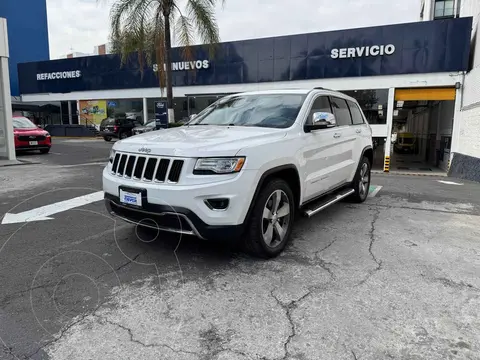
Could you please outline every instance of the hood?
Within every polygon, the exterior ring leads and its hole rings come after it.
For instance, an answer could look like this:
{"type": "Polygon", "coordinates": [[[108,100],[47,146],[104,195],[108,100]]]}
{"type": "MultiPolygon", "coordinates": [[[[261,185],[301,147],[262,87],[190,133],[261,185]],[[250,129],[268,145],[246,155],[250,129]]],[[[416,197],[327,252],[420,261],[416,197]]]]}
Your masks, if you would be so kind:
{"type": "Polygon", "coordinates": [[[139,153],[141,148],[149,154],[154,155],[192,157],[221,156],[233,156],[237,154],[240,149],[257,144],[260,142],[263,144],[270,141],[274,141],[285,137],[286,133],[285,129],[279,129],[255,127],[237,127],[206,125],[198,125],[194,126],[185,126],[157,131],[149,132],[142,134],[116,142],[114,146],[115,150],[135,153],[139,153]]]}

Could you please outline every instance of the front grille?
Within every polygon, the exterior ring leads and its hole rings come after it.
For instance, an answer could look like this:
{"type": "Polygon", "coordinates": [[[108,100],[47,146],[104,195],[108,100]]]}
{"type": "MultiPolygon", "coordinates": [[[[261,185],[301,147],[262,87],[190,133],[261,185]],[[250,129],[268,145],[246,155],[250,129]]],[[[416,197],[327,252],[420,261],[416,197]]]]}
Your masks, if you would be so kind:
{"type": "Polygon", "coordinates": [[[111,172],[115,175],[142,181],[151,182],[151,181],[158,182],[178,183],[183,168],[184,160],[164,158],[159,156],[147,156],[135,154],[118,153],[117,151],[114,159],[111,172]]]}
{"type": "Polygon", "coordinates": [[[28,136],[29,135],[24,135],[22,136],[18,136],[18,140],[21,141],[43,141],[47,138],[46,137],[42,135],[40,136],[36,136],[32,135],[28,136]]]}

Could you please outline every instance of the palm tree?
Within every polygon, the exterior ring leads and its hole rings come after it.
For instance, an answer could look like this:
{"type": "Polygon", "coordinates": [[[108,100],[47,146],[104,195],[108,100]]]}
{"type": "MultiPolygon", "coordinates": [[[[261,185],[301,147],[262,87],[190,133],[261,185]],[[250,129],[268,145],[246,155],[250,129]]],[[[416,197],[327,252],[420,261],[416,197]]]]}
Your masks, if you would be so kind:
{"type": "Polygon", "coordinates": [[[210,55],[214,54],[215,46],[219,41],[219,31],[215,16],[215,6],[220,1],[224,6],[225,0],[115,0],[110,12],[110,34],[113,47],[113,51],[121,55],[123,65],[130,54],[137,53],[142,75],[145,63],[149,65],[157,64],[157,74],[161,91],[166,87],[168,115],[169,122],[174,122],[171,57],[172,37],[179,46],[183,46],[183,56],[186,61],[193,59],[191,47],[195,40],[197,34],[200,41],[208,46],[210,55]],[[185,3],[183,10],[179,8],[180,2],[185,3]]]}

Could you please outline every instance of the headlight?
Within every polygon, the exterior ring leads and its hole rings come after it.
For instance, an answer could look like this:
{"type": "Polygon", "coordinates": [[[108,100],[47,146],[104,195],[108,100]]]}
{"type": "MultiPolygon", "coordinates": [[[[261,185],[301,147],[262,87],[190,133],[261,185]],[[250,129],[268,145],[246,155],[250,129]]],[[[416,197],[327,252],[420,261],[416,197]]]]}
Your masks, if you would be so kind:
{"type": "Polygon", "coordinates": [[[46,135],[44,136],[48,137],[52,137],[51,136],[48,132],[44,134],[46,135]]]}
{"type": "Polygon", "coordinates": [[[112,163],[113,163],[113,162],[115,155],[116,151],[112,148],[110,152],[109,158],[109,162],[112,163]]]}
{"type": "Polygon", "coordinates": [[[225,174],[239,172],[242,168],[245,162],[245,157],[237,157],[235,158],[199,158],[196,163],[193,173],[198,175],[205,174],[225,174]]]}

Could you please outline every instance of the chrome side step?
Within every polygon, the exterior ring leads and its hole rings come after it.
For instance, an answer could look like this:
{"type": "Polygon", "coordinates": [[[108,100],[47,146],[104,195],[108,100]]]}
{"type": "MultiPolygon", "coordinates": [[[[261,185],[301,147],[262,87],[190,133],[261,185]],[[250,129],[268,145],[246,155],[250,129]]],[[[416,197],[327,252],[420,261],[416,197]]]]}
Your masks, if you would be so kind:
{"type": "Polygon", "coordinates": [[[320,199],[319,202],[313,203],[312,205],[308,206],[303,210],[303,214],[308,217],[311,217],[319,212],[350,195],[356,191],[353,189],[344,189],[339,192],[329,196],[327,195],[324,199],[320,199]]]}

